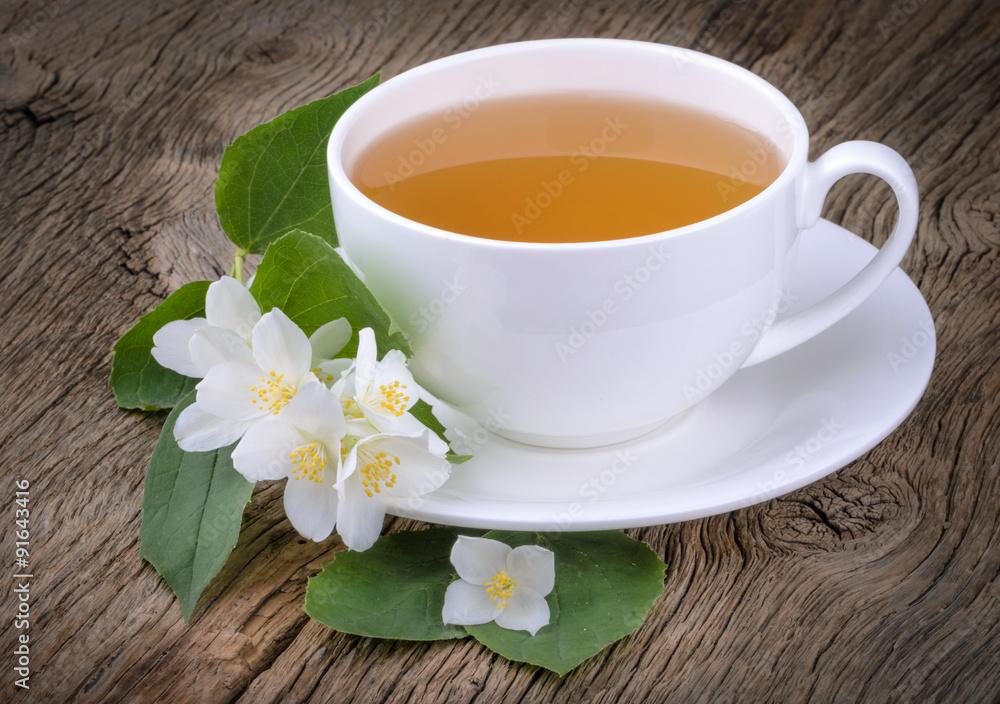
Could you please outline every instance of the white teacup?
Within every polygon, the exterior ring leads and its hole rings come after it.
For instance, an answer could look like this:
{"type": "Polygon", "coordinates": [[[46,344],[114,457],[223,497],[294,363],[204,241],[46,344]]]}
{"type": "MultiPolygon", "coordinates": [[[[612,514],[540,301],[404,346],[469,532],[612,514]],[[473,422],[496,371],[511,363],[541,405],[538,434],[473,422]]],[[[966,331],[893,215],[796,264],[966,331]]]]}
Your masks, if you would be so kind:
{"type": "Polygon", "coordinates": [[[898,265],[914,235],[917,219],[917,186],[910,168],[894,150],[872,142],[849,142],[830,149],[815,162],[808,162],[808,132],[802,116],[785,96],[761,78],[731,63],[686,49],[632,41],[600,39],[554,39],[490,47],[437,60],[401,74],[364,95],[340,118],[328,142],[328,165],[334,217],[341,244],[372,291],[413,343],[415,378],[431,392],[510,440],[551,447],[591,447],[622,441],[650,431],[707,395],[742,367],[764,361],[818,334],[862,303],[898,265]],[[373,203],[349,179],[368,145],[419,115],[471,107],[484,100],[573,91],[639,94],[697,108],[748,128],[772,142],[785,167],[776,180],[754,198],[719,215],[691,225],[643,237],[574,244],[506,242],[451,233],[408,220],[373,203]],[[890,183],[899,205],[899,219],[886,243],[863,271],[828,298],[790,317],[781,317],[798,234],[818,221],[825,196],[833,182],[852,172],[877,175],[890,183]],[[625,301],[619,285],[628,276],[641,283],[625,301]]]}

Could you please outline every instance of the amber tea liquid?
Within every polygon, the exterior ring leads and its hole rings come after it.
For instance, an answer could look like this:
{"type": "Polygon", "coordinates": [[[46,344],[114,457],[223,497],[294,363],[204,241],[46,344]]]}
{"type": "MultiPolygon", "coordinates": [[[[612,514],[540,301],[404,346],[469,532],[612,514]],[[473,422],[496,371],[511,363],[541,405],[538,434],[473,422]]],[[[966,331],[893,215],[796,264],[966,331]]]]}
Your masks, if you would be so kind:
{"type": "Polygon", "coordinates": [[[751,199],[776,179],[785,165],[776,147],[762,137],[742,127],[688,107],[657,102],[637,96],[575,93],[489,101],[462,105],[409,122],[370,147],[352,174],[352,181],[371,200],[403,217],[447,231],[490,239],[531,242],[579,242],[610,240],[654,234],[710,218],[751,199]]]}

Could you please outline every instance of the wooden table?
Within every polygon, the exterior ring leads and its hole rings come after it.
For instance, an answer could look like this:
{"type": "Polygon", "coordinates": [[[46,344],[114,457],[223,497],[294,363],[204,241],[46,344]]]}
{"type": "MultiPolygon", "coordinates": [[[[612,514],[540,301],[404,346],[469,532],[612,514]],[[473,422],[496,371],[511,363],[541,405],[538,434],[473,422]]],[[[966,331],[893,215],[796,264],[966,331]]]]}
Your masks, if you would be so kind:
{"type": "MultiPolygon", "coordinates": [[[[4,522],[0,587],[0,699],[7,701],[251,702],[668,701],[702,702],[999,701],[1000,675],[1000,176],[1000,13],[995,2],[914,0],[844,4],[795,2],[444,2],[396,0],[362,3],[232,0],[117,3],[105,0],[16,0],[0,9],[0,462],[4,522]],[[778,499],[716,517],[628,532],[648,542],[670,564],[664,594],[641,629],[562,679],[532,666],[509,664],[468,640],[425,644],[380,641],[335,633],[304,616],[305,581],[344,547],[335,538],[316,545],[297,536],[283,515],[280,484],[256,490],[238,546],[187,627],[168,585],[137,556],[143,476],[164,416],[117,410],[108,385],[112,342],[138,318],[184,282],[221,276],[232,253],[214,214],[213,185],[223,148],[243,131],[288,109],[381,72],[385,78],[432,59],[491,44],[558,36],[620,37],[692,47],[745,66],[775,84],[801,108],[812,132],[812,157],[850,138],[878,140],[901,152],[914,167],[923,200],[917,237],[902,265],[926,298],[937,322],[939,352],[930,387],[910,418],[880,445],[830,477],[778,499]],[[14,480],[29,479],[32,513],[31,690],[14,687],[14,480]]],[[[823,215],[880,244],[896,215],[887,187],[871,177],[842,180],[828,199],[823,215]]],[[[387,530],[414,527],[409,521],[391,519],[387,530]]]]}

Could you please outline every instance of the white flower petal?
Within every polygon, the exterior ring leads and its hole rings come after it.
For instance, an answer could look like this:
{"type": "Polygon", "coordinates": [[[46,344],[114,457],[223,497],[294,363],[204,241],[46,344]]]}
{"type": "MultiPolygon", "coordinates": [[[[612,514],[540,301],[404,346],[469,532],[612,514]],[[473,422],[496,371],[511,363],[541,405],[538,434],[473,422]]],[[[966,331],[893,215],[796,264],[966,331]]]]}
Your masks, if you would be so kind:
{"type": "Polygon", "coordinates": [[[426,426],[408,412],[398,416],[385,412],[384,409],[377,409],[366,403],[361,403],[360,408],[365,418],[382,433],[392,434],[415,435],[426,430],[426,426]]]}
{"type": "Polygon", "coordinates": [[[355,382],[358,402],[378,413],[390,416],[402,415],[409,408],[419,400],[419,389],[405,365],[405,358],[399,350],[390,350],[381,361],[373,365],[371,376],[367,381],[362,374],[362,364],[360,354],[355,382]],[[386,393],[393,393],[393,398],[389,398],[386,393]]]}
{"type": "Polygon", "coordinates": [[[206,411],[217,416],[234,420],[250,420],[268,415],[268,400],[260,398],[257,392],[258,388],[266,388],[266,383],[262,381],[263,373],[256,365],[235,361],[222,363],[212,367],[201,382],[197,386],[197,403],[206,411]]]}
{"type": "Polygon", "coordinates": [[[254,328],[252,335],[252,345],[254,357],[259,367],[267,372],[274,371],[278,374],[284,374],[288,383],[295,385],[301,382],[304,376],[310,371],[312,354],[308,339],[303,331],[279,309],[276,308],[263,316],[254,328]]]}
{"type": "Polygon", "coordinates": [[[215,450],[232,444],[243,436],[249,424],[248,422],[225,419],[206,412],[196,403],[184,409],[178,416],[174,429],[174,437],[179,447],[186,452],[197,452],[215,450]]]}
{"type": "Polygon", "coordinates": [[[452,549],[450,559],[460,577],[468,582],[485,587],[486,583],[506,568],[506,557],[512,551],[510,547],[503,543],[495,540],[465,536],[460,535],[452,549]]]}
{"type": "Polygon", "coordinates": [[[381,532],[386,511],[386,499],[384,494],[376,493],[371,497],[367,496],[360,482],[359,475],[355,473],[339,484],[341,499],[337,527],[345,545],[352,550],[363,551],[371,547],[378,538],[381,532]]]}
{"type": "Polygon", "coordinates": [[[444,624],[467,625],[475,625],[490,622],[498,615],[499,611],[494,603],[489,598],[484,587],[475,585],[460,579],[449,585],[446,592],[442,614],[444,624]]]}
{"type": "Polygon", "coordinates": [[[233,331],[249,342],[252,330],[261,317],[261,311],[256,301],[246,288],[234,278],[226,276],[210,285],[206,295],[206,318],[211,325],[233,331]]]}
{"type": "Polygon", "coordinates": [[[372,385],[376,389],[381,385],[390,385],[397,381],[406,386],[410,391],[411,405],[419,399],[419,390],[409,370],[406,366],[406,358],[400,350],[390,350],[377,365],[373,374],[372,385]]]}
{"type": "Polygon", "coordinates": [[[340,441],[346,433],[346,426],[339,398],[321,383],[315,382],[300,386],[287,407],[287,419],[301,432],[309,437],[323,442],[332,452],[336,451],[339,460],[340,441]]]}
{"type": "Polygon", "coordinates": [[[300,379],[296,386],[303,386],[309,383],[321,383],[316,375],[310,370],[300,379]]]}
{"type": "Polygon", "coordinates": [[[354,385],[357,393],[364,394],[369,387],[377,364],[377,349],[373,329],[365,328],[359,331],[359,341],[355,364],[354,385]]]}
{"type": "Polygon", "coordinates": [[[361,455],[366,455],[366,462],[373,455],[385,452],[394,465],[392,470],[396,477],[393,486],[385,489],[391,497],[412,497],[424,495],[439,488],[450,476],[451,466],[448,461],[428,451],[427,436],[431,433],[425,429],[421,435],[415,438],[396,435],[375,435],[365,439],[358,443],[359,464],[363,464],[361,455]]]}
{"type": "Polygon", "coordinates": [[[431,453],[439,457],[444,458],[447,454],[449,450],[449,445],[432,431],[429,431],[428,444],[428,448],[431,453]]]}
{"type": "Polygon", "coordinates": [[[339,380],[333,383],[330,389],[339,395],[343,403],[352,400],[355,394],[355,379],[354,368],[355,364],[352,359],[351,364],[345,372],[343,372],[339,380]]]}
{"type": "Polygon", "coordinates": [[[193,335],[199,331],[207,328],[209,324],[207,320],[199,317],[186,320],[177,320],[169,322],[158,330],[153,336],[154,346],[151,351],[152,356],[161,366],[186,376],[198,378],[203,376],[190,358],[189,343],[193,335]]]}
{"type": "Polygon", "coordinates": [[[273,418],[253,422],[252,432],[247,433],[233,451],[232,456],[234,466],[248,481],[275,480],[289,476],[294,468],[290,454],[298,447],[304,444],[302,436],[285,417],[273,418]]]}
{"type": "MultiPolygon", "coordinates": [[[[423,443],[429,453],[443,460],[449,451],[449,445],[439,437],[435,432],[420,423],[420,435],[424,438],[423,443]]],[[[406,435],[414,435],[414,433],[402,433],[406,435]]],[[[409,413],[405,415],[413,418],[409,413]]]]}
{"type": "Polygon", "coordinates": [[[247,342],[234,331],[218,327],[209,327],[195,333],[190,339],[189,346],[190,359],[198,371],[198,377],[204,377],[214,365],[229,361],[240,361],[253,364],[252,352],[247,342]]]}
{"type": "Polygon", "coordinates": [[[329,360],[339,353],[349,341],[352,334],[351,324],[344,318],[339,318],[320,327],[308,338],[312,351],[312,359],[317,360],[329,360]]]}
{"type": "Polygon", "coordinates": [[[305,479],[288,478],[284,493],[284,506],[286,514],[296,531],[305,537],[318,542],[330,536],[338,519],[339,497],[333,482],[318,482],[305,479]]]}
{"type": "Polygon", "coordinates": [[[542,596],[549,594],[553,590],[555,576],[554,555],[552,551],[535,545],[526,545],[514,548],[506,559],[506,573],[514,581],[518,588],[529,587],[542,596]]]}
{"type": "Polygon", "coordinates": [[[346,418],[346,431],[348,437],[352,437],[361,440],[379,433],[368,421],[363,418],[346,418]]]}
{"type": "Polygon", "coordinates": [[[511,630],[526,630],[534,637],[538,630],[550,622],[550,609],[545,599],[536,591],[528,587],[522,587],[516,583],[514,593],[508,601],[507,606],[502,609],[495,619],[498,626],[511,630]]]}
{"type": "Polygon", "coordinates": [[[347,433],[344,441],[350,448],[339,470],[338,483],[342,483],[346,478],[352,475],[359,466],[364,467],[371,459],[370,450],[365,450],[364,442],[369,439],[378,435],[377,431],[363,418],[356,419],[348,417],[345,422],[347,433]],[[363,456],[359,457],[359,450],[363,456]]]}
{"type": "Polygon", "coordinates": [[[314,365],[312,370],[316,375],[320,382],[329,385],[340,385],[338,389],[338,395],[341,395],[340,391],[343,387],[342,379],[344,375],[353,363],[353,360],[347,359],[336,359],[332,360],[327,360],[316,364],[314,359],[314,365]]]}

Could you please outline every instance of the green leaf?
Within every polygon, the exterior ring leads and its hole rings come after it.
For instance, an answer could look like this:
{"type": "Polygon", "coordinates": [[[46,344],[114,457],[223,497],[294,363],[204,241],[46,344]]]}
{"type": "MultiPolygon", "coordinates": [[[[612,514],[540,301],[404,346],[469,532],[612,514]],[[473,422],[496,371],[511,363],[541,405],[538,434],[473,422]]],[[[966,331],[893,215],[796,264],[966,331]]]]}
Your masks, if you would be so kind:
{"type": "MultiPolygon", "coordinates": [[[[408,409],[413,416],[423,424],[429,428],[444,442],[448,444],[448,440],[445,434],[445,427],[436,417],[433,413],[432,408],[429,404],[422,400],[417,400],[419,401],[408,409]]],[[[473,455],[460,455],[449,449],[446,458],[452,465],[457,465],[472,459],[473,455]]]]}
{"type": "Polygon", "coordinates": [[[115,345],[110,382],[118,403],[122,408],[139,408],[150,410],[173,407],[189,392],[193,389],[198,380],[183,376],[161,366],[152,358],[153,336],[164,324],[175,320],[188,319],[205,315],[205,299],[209,282],[199,281],[186,284],[172,294],[155,309],[141,318],[131,330],[121,337],[115,345]]]}
{"type": "Polygon", "coordinates": [[[220,222],[229,239],[242,249],[252,253],[263,253],[270,243],[293,229],[302,229],[315,233],[332,244],[337,244],[328,183],[326,148],[329,136],[335,124],[348,107],[377,84],[379,79],[378,73],[365,82],[287,112],[239,137],[224,152],[215,191],[216,207],[220,222]]]}
{"type": "Polygon", "coordinates": [[[457,529],[439,528],[425,531],[396,533],[382,537],[367,551],[341,553],[315,577],[308,581],[305,610],[310,617],[336,630],[363,636],[412,640],[435,640],[461,638],[467,635],[464,628],[442,623],[442,612],[445,592],[454,575],[449,554],[458,534],[457,529]]]}
{"type": "Polygon", "coordinates": [[[251,496],[253,485],[234,469],[231,458],[232,446],[211,452],[184,452],[176,444],[173,433],[176,420],[182,410],[194,401],[194,393],[189,393],[168,416],[151,458],[145,480],[142,519],[140,530],[140,556],[149,561],[166,580],[178,597],[185,621],[189,621],[199,596],[213,577],[220,571],[236,544],[244,509],[251,496]]]}
{"type": "Polygon", "coordinates": [[[418,400],[417,402],[408,408],[409,412],[423,424],[432,430],[443,442],[448,442],[445,436],[445,426],[434,416],[431,405],[422,400],[418,400]]]}
{"type": "Polygon", "coordinates": [[[341,317],[346,318],[354,330],[351,340],[340,353],[339,357],[353,357],[357,352],[358,331],[366,326],[373,329],[380,354],[396,348],[409,357],[412,353],[406,340],[401,333],[389,334],[390,319],[371,293],[329,243],[318,237],[301,231],[293,231],[271,244],[258,268],[250,289],[265,313],[275,307],[279,308],[308,335],[324,324],[341,317]]]}
{"type": "Polygon", "coordinates": [[[550,606],[551,622],[532,636],[526,632],[502,629],[494,623],[466,627],[467,631],[484,645],[507,659],[535,664],[563,675],[610,644],[624,637],[639,627],[663,589],[665,565],[647,545],[616,531],[549,533],[544,534],[501,531],[492,531],[482,536],[503,542],[513,547],[529,544],[548,548],[555,553],[555,587],[546,599],[550,606]]]}

